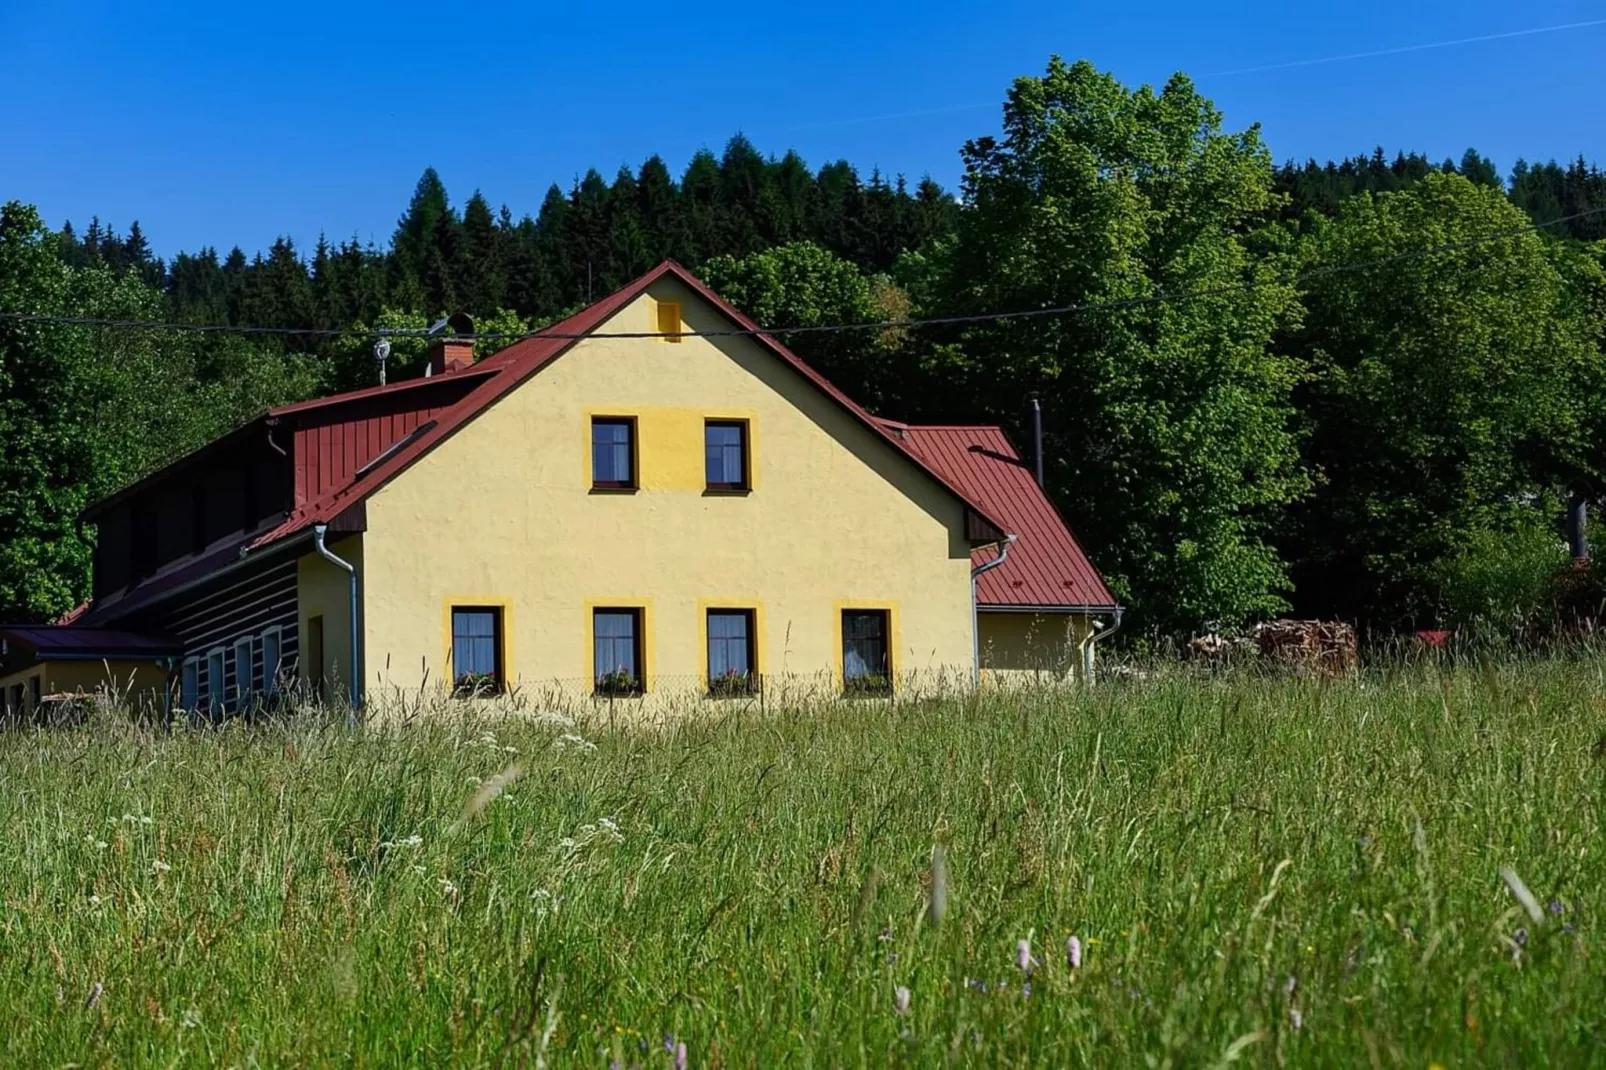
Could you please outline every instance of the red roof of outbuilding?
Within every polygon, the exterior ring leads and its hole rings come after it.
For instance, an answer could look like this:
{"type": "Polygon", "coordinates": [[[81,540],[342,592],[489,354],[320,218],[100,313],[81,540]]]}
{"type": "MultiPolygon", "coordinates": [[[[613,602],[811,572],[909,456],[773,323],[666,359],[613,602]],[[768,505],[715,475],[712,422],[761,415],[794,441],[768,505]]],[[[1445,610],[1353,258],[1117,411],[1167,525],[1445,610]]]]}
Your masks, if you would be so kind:
{"type": "Polygon", "coordinates": [[[345,510],[375,492],[455,432],[597,328],[659,280],[670,276],[693,290],[744,331],[758,332],[751,337],[845,408],[869,428],[946,488],[999,537],[1008,530],[991,510],[932,465],[924,457],[779,342],[712,291],[677,262],[667,261],[628,285],[571,316],[471,366],[481,380],[465,398],[439,413],[432,425],[360,472],[356,478],[297,507],[282,523],[252,540],[251,548],[264,546],[320,523],[328,523],[345,510]]]}
{"type": "MultiPolygon", "coordinates": [[[[979,576],[976,596],[981,607],[1110,608],[1117,602],[1085,554],[1070,529],[1001,429],[994,426],[918,426],[882,421],[933,468],[1000,519],[1018,536],[1004,564],[979,576]]],[[[972,557],[978,564],[996,557],[995,549],[976,550],[972,557]]]]}
{"type": "Polygon", "coordinates": [[[55,625],[38,626],[13,626],[0,628],[0,634],[7,642],[28,648],[38,660],[58,660],[149,659],[182,654],[182,645],[177,639],[167,636],[145,634],[114,629],[55,625]]]}

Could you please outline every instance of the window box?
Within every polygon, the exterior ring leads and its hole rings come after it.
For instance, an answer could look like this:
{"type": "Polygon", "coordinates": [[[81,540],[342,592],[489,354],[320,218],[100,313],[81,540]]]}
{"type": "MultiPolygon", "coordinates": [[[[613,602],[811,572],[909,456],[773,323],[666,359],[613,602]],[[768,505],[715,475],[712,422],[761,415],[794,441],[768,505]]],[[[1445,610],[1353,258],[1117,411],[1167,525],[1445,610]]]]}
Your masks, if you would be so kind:
{"type": "Polygon", "coordinates": [[[709,679],[709,696],[715,698],[745,697],[760,693],[762,689],[761,677],[756,672],[744,672],[731,670],[709,679]]]}

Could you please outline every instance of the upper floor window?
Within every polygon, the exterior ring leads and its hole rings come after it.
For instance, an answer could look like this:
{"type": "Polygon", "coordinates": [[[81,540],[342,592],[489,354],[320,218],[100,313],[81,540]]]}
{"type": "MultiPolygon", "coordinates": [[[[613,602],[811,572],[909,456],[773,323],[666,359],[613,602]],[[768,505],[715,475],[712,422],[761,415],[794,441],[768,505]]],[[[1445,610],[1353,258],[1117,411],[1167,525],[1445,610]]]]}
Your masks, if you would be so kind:
{"type": "Polygon", "coordinates": [[[749,489],[748,474],[748,426],[746,421],[734,420],[708,420],[705,425],[705,468],[707,489],[717,491],[744,491],[749,489]]]}
{"type": "Polygon", "coordinates": [[[502,613],[499,607],[454,607],[452,611],[452,647],[454,690],[461,694],[491,694],[500,692],[504,685],[504,670],[502,652],[502,613]]]}
{"type": "Polygon", "coordinates": [[[635,489],[636,483],[635,419],[626,417],[592,419],[592,465],[593,487],[599,489],[635,489]]]}
{"type": "Polygon", "coordinates": [[[656,330],[662,341],[679,344],[682,340],[681,333],[683,329],[681,317],[681,306],[679,302],[660,301],[656,303],[656,330]]]}

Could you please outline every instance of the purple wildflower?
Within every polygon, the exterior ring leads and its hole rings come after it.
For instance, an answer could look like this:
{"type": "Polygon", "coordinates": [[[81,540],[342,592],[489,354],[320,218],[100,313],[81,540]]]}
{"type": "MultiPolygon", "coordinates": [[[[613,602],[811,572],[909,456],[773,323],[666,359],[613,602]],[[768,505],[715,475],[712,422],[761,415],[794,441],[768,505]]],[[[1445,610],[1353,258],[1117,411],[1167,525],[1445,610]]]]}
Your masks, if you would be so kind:
{"type": "Polygon", "coordinates": [[[1553,899],[1548,903],[1547,910],[1553,915],[1558,916],[1564,913],[1566,908],[1559,899],[1553,899]]]}
{"type": "Polygon", "coordinates": [[[1022,992],[1023,998],[1030,999],[1032,992],[1032,987],[1030,981],[1025,981],[1022,986],[1022,992]]]}
{"type": "Polygon", "coordinates": [[[1068,967],[1074,971],[1080,969],[1082,964],[1082,945],[1077,936],[1071,935],[1067,940],[1066,948],[1068,967]]]}
{"type": "Polygon", "coordinates": [[[679,1042],[675,1048],[674,1064],[675,1070],[686,1070],[687,1064],[687,1047],[685,1042],[679,1042]]]}
{"type": "Polygon", "coordinates": [[[1029,939],[1020,939],[1017,944],[1017,954],[1016,963],[1019,970],[1029,975],[1033,964],[1029,939]]]}

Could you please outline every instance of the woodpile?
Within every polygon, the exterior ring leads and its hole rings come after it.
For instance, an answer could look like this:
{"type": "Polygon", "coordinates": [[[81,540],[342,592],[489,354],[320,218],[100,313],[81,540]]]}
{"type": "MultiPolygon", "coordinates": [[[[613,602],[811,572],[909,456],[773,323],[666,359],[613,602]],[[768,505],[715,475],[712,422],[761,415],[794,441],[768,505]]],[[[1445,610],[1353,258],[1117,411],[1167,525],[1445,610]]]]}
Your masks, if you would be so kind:
{"type": "Polygon", "coordinates": [[[1275,620],[1256,625],[1250,633],[1263,658],[1271,659],[1297,671],[1326,675],[1340,675],[1358,667],[1358,648],[1355,630],[1351,625],[1343,622],[1308,620],[1275,620]]]}

